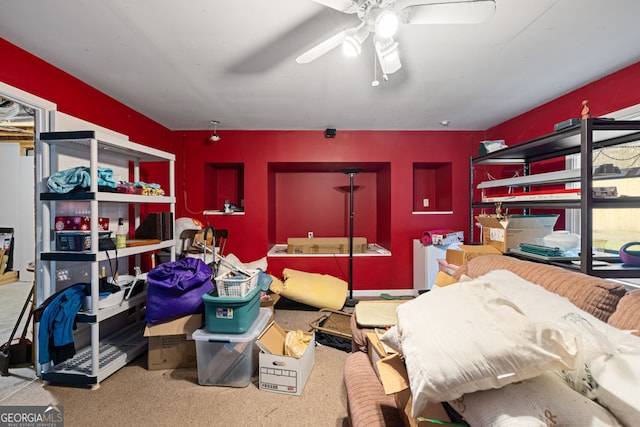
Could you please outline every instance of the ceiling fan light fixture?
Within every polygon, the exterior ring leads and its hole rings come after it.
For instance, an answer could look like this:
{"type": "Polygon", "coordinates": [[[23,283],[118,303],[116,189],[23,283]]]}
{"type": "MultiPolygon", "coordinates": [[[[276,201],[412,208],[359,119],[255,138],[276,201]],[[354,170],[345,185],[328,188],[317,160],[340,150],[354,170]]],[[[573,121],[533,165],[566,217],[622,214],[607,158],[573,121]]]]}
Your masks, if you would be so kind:
{"type": "Polygon", "coordinates": [[[399,53],[398,43],[391,38],[385,38],[375,37],[375,47],[379,62],[382,70],[385,75],[392,74],[400,69],[401,65],[399,53]]]}
{"type": "Polygon", "coordinates": [[[345,40],[343,41],[342,48],[343,53],[346,57],[351,58],[357,57],[362,51],[361,44],[354,36],[350,35],[345,37],[345,40]]]}
{"type": "Polygon", "coordinates": [[[386,38],[391,37],[395,35],[398,29],[399,23],[399,19],[397,14],[391,10],[387,9],[383,9],[375,19],[375,33],[381,37],[386,38]]]}
{"type": "Polygon", "coordinates": [[[365,41],[369,34],[369,31],[364,22],[357,27],[347,30],[344,40],[342,44],[342,50],[344,55],[351,58],[357,56],[361,53],[362,49],[362,43],[365,41]]]}

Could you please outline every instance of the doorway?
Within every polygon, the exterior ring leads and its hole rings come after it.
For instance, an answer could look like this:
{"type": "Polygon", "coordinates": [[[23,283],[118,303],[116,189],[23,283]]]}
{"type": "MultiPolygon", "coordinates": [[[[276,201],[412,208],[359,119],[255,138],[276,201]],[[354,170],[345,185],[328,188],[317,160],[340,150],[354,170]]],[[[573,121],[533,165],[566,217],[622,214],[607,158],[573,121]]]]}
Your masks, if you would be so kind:
{"type": "Polygon", "coordinates": [[[4,160],[4,156],[0,156],[0,176],[2,188],[0,194],[3,199],[0,203],[0,227],[15,227],[13,269],[19,271],[20,280],[28,282],[38,279],[38,271],[36,249],[37,238],[43,231],[37,225],[37,219],[40,215],[35,198],[38,191],[35,181],[36,171],[42,169],[37,154],[39,133],[50,130],[50,116],[56,109],[56,104],[0,81],[0,99],[7,110],[20,119],[14,120],[7,127],[20,129],[17,133],[24,135],[15,137],[19,140],[23,139],[31,142],[18,142],[0,143],[0,148],[5,147],[5,151],[13,149],[15,163],[4,160]],[[36,262],[35,273],[29,267],[29,262],[36,262]],[[16,115],[14,103],[21,109],[16,115]],[[29,138],[25,138],[26,133],[32,133],[29,138]],[[30,119],[31,127],[25,124],[30,119]],[[15,166],[20,162],[22,167],[15,166]],[[4,163],[10,164],[4,168],[4,163]]]}

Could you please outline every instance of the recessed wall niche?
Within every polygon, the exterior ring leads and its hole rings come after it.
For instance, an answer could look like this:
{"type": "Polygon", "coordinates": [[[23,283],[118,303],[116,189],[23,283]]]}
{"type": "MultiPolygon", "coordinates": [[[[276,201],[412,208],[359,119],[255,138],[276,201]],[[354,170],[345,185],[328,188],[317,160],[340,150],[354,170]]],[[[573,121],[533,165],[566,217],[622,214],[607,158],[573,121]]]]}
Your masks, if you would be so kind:
{"type": "Polygon", "coordinates": [[[452,163],[448,162],[424,162],[424,163],[413,163],[413,213],[430,212],[449,212],[453,211],[452,169],[452,163]]]}
{"type": "Polygon", "coordinates": [[[203,196],[204,204],[204,210],[216,210],[223,211],[225,202],[235,205],[237,211],[244,210],[244,163],[204,163],[204,192],[203,196]]]}
{"type": "Polygon", "coordinates": [[[368,243],[377,243],[386,247],[390,246],[391,178],[389,162],[376,163],[360,162],[351,163],[335,162],[275,162],[268,165],[269,217],[269,246],[286,243],[289,237],[307,237],[309,232],[313,232],[313,237],[345,237],[349,235],[349,210],[350,182],[349,175],[341,171],[346,168],[363,168],[354,178],[354,236],[367,238],[368,243]]]}

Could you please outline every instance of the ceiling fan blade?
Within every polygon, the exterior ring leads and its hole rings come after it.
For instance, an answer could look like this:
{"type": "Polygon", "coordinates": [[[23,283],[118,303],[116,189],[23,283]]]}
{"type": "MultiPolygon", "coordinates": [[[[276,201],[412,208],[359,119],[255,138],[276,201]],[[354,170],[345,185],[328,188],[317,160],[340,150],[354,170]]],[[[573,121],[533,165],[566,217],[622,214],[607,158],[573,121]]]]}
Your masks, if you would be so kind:
{"type": "Polygon", "coordinates": [[[408,23],[413,24],[471,24],[483,22],[495,12],[496,8],[495,0],[476,0],[474,1],[466,1],[442,3],[424,4],[417,4],[409,6],[408,23]]]}
{"type": "Polygon", "coordinates": [[[377,57],[383,73],[387,75],[392,74],[399,70],[401,67],[398,44],[392,37],[387,38],[375,37],[374,42],[377,57]]]}
{"type": "Polygon", "coordinates": [[[311,62],[321,56],[338,46],[343,42],[346,36],[348,30],[343,30],[320,43],[305,52],[296,58],[296,63],[303,64],[311,62]]]}
{"type": "Polygon", "coordinates": [[[356,13],[359,6],[357,2],[353,0],[312,0],[315,2],[344,13],[351,14],[356,13]]]}

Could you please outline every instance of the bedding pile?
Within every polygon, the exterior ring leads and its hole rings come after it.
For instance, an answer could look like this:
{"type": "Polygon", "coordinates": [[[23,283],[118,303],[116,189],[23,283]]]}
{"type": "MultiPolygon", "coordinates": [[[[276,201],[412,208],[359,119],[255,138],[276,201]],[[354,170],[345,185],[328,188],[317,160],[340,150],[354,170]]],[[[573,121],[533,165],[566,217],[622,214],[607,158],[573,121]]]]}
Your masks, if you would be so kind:
{"type": "Polygon", "coordinates": [[[526,280],[507,270],[496,270],[476,279],[463,278],[459,283],[442,288],[437,288],[397,307],[398,323],[381,340],[398,351],[405,360],[413,401],[412,415],[417,418],[429,402],[448,402],[462,414],[471,425],[619,425],[616,419],[627,425],[640,418],[640,404],[630,399],[640,394],[640,338],[609,325],[581,310],[566,299],[526,280]],[[519,400],[525,407],[509,403],[488,415],[487,408],[478,411],[478,406],[493,399],[482,395],[499,393],[526,396],[519,400]],[[555,422],[549,424],[548,416],[555,416],[555,422]]]}

